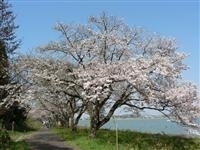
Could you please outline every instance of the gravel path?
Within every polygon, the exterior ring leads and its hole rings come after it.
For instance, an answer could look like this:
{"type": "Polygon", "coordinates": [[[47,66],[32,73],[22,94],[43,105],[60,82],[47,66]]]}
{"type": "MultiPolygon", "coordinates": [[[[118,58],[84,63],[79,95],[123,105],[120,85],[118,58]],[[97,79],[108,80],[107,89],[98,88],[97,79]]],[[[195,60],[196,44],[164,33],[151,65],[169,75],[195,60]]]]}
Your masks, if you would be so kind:
{"type": "Polygon", "coordinates": [[[26,140],[30,145],[32,150],[72,150],[74,149],[69,146],[67,146],[65,141],[60,138],[54,133],[51,130],[44,128],[40,130],[35,133],[27,139],[26,140]]]}

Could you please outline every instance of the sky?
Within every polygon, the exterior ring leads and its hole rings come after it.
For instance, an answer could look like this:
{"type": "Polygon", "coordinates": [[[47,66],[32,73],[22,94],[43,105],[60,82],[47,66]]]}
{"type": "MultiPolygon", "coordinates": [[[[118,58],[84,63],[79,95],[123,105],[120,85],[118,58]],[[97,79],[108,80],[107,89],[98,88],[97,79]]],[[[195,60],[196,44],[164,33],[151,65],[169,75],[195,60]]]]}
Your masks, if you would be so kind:
{"type": "Polygon", "coordinates": [[[57,40],[59,36],[56,31],[53,30],[54,25],[59,21],[69,23],[77,23],[86,24],[89,16],[94,15],[98,15],[104,11],[111,15],[122,17],[127,24],[131,26],[141,26],[151,32],[156,32],[165,36],[175,37],[178,42],[179,51],[184,51],[190,55],[183,61],[191,68],[188,70],[183,72],[183,79],[189,81],[195,82],[200,87],[200,50],[199,37],[200,33],[199,28],[199,17],[200,13],[199,8],[200,4],[199,0],[97,0],[99,1],[91,0],[11,0],[9,1],[12,5],[12,11],[17,15],[16,24],[20,26],[16,33],[18,37],[22,40],[22,44],[18,51],[20,53],[27,53],[33,51],[36,47],[44,44],[52,40],[57,40]]]}

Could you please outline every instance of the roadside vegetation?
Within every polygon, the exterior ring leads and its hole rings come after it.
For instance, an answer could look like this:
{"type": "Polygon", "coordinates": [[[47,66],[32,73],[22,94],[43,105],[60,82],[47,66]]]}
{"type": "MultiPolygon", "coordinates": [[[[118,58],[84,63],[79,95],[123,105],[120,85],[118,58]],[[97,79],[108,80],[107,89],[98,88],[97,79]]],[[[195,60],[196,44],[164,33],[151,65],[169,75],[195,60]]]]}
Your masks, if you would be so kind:
{"type": "Polygon", "coordinates": [[[22,83],[19,77],[14,70],[12,63],[14,59],[14,55],[15,51],[19,48],[21,41],[16,37],[15,32],[18,27],[15,23],[15,18],[16,18],[15,14],[11,11],[11,5],[6,1],[1,0],[0,3],[0,60],[0,150],[26,150],[28,145],[24,141],[19,142],[15,142],[12,138],[12,136],[8,130],[14,130],[22,131],[26,128],[25,123],[26,118],[29,110],[29,106],[21,103],[19,98],[18,100],[16,95],[20,96],[20,93],[22,93],[22,85],[25,83],[22,83]]]}
{"type": "Polygon", "coordinates": [[[29,132],[24,132],[14,131],[0,130],[0,149],[5,150],[28,150],[29,148],[28,142],[27,144],[26,142],[22,140],[18,140],[20,137],[25,135],[26,134],[31,133],[29,132]]]}
{"type": "Polygon", "coordinates": [[[38,130],[41,126],[41,122],[37,121],[39,120],[33,120],[35,119],[28,118],[25,123],[26,123],[26,126],[21,126],[23,127],[19,129],[19,131],[4,130],[0,130],[0,145],[0,149],[11,150],[30,150],[29,144],[23,140],[28,136],[30,136],[33,132],[38,130]]]}
{"type": "MultiPolygon", "coordinates": [[[[27,143],[24,141],[16,141],[18,142],[14,141],[11,141],[9,145],[10,146],[3,147],[3,150],[5,149],[5,150],[9,149],[7,150],[30,150],[28,143],[27,143]]],[[[0,148],[2,148],[1,146],[0,148]]]]}
{"type": "Polygon", "coordinates": [[[116,139],[116,132],[113,130],[104,129],[100,129],[95,139],[91,139],[88,135],[89,129],[85,128],[79,129],[77,133],[73,132],[70,130],[62,128],[56,128],[55,131],[64,139],[70,144],[76,147],[79,147],[80,150],[134,150],[199,150],[200,148],[200,138],[188,138],[180,136],[174,136],[157,134],[145,133],[141,133],[139,132],[126,130],[118,132],[118,139],[116,139]]]}

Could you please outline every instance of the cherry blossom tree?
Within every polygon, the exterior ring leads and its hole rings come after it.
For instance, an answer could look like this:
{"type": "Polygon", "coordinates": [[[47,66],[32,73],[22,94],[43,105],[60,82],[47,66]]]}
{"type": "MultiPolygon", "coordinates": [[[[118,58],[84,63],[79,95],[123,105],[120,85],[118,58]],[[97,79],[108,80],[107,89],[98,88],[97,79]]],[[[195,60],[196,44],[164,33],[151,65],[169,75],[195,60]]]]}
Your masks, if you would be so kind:
{"type": "Polygon", "coordinates": [[[32,100],[26,98],[27,101],[34,101],[39,109],[44,112],[47,116],[53,116],[50,118],[55,121],[60,122],[63,126],[67,127],[71,127],[72,131],[76,131],[78,122],[82,115],[85,111],[85,106],[80,95],[80,91],[78,86],[74,86],[75,77],[72,73],[72,67],[69,63],[64,60],[59,60],[54,58],[42,57],[24,56],[20,56],[17,64],[17,68],[22,71],[27,71],[25,77],[29,82],[32,86],[30,93],[32,93],[30,97],[32,100]]]}
{"type": "Polygon", "coordinates": [[[24,95],[29,87],[30,86],[26,80],[24,80],[20,74],[21,74],[16,67],[14,60],[10,60],[9,63],[9,67],[7,71],[7,73],[9,76],[8,80],[9,79],[7,83],[3,85],[0,85],[0,91],[3,92],[1,91],[5,92],[6,95],[5,96],[3,95],[1,100],[0,103],[0,119],[2,122],[2,127],[8,129],[14,129],[21,130],[19,129],[23,126],[20,125],[25,125],[25,121],[28,113],[30,110],[29,104],[22,98],[22,95],[24,95]]]}
{"type": "MultiPolygon", "coordinates": [[[[88,25],[57,23],[55,28],[61,35],[59,41],[52,41],[45,45],[38,48],[42,52],[47,52],[52,51],[65,57],[73,66],[70,71],[64,71],[69,69],[61,60],[60,65],[56,65],[56,72],[52,70],[54,63],[48,62],[38,63],[33,66],[31,75],[34,75],[33,79],[40,80],[43,82],[50,79],[56,88],[63,89],[62,85],[65,84],[65,89],[77,87],[80,89],[73,91],[78,92],[71,97],[77,96],[81,103],[85,105],[90,117],[90,136],[95,138],[97,130],[110,120],[116,110],[122,106],[127,106],[135,110],[143,110],[147,109],[156,110],[162,113],[166,116],[182,124],[194,127],[198,127],[196,120],[200,113],[199,98],[197,91],[197,87],[193,84],[189,82],[185,82],[181,80],[181,75],[182,71],[188,68],[183,62],[186,54],[178,51],[176,40],[171,37],[167,37],[154,33],[147,32],[140,27],[131,27],[125,24],[123,20],[114,16],[110,16],[103,12],[100,16],[91,16],[88,21],[88,25]],[[40,64],[44,64],[50,66],[47,70],[40,64]]],[[[71,93],[65,93],[70,96],[71,93]]],[[[62,91],[66,92],[67,90],[62,91]]]]}

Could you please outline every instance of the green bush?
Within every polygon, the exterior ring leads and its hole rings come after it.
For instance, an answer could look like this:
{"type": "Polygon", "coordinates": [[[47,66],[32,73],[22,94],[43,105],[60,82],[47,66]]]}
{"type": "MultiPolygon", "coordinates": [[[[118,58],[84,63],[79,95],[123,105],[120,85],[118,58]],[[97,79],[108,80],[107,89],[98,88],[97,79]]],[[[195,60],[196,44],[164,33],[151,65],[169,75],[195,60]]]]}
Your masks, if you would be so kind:
{"type": "Polygon", "coordinates": [[[0,149],[5,149],[5,147],[7,147],[11,141],[11,139],[7,131],[5,130],[0,130],[0,149]]]}

